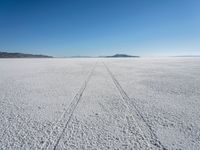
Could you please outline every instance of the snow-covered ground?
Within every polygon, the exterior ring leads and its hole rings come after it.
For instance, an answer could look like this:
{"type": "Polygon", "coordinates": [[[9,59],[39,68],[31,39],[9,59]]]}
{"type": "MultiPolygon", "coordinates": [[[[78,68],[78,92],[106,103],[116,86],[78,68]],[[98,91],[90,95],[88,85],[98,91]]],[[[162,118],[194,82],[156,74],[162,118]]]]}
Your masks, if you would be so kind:
{"type": "Polygon", "coordinates": [[[105,59],[101,58],[97,59],[93,58],[73,59],[0,59],[0,149],[69,149],[153,149],[200,149],[200,58],[177,58],[137,58],[105,59]]]}

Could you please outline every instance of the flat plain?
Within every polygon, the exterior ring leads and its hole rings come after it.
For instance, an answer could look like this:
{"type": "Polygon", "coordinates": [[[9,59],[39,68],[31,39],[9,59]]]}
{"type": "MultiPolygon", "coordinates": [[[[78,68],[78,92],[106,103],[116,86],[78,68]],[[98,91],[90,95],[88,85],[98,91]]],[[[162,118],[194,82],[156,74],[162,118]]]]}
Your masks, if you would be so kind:
{"type": "Polygon", "coordinates": [[[57,150],[64,149],[70,150],[79,149],[140,149],[187,149],[196,150],[200,149],[200,58],[164,57],[162,58],[83,58],[63,59],[49,58],[43,59],[0,59],[0,149],[4,150],[11,149],[53,149],[57,150]]]}

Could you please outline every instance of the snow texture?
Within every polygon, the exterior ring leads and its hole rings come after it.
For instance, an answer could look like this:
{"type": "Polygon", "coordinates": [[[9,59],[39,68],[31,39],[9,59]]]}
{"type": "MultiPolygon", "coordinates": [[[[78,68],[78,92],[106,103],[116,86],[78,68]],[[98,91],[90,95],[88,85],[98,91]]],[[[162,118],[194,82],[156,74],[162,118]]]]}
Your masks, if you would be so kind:
{"type": "Polygon", "coordinates": [[[153,149],[187,149],[196,150],[200,149],[200,58],[172,58],[106,58],[50,59],[0,59],[0,150],[15,149],[31,149],[56,150],[65,149],[69,150],[108,149],[153,149]]]}

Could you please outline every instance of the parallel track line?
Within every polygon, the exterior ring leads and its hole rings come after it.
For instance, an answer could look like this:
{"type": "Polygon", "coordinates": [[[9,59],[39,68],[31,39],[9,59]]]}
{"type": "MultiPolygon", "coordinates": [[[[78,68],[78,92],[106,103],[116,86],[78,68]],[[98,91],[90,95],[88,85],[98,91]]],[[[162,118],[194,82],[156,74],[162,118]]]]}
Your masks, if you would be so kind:
{"type": "Polygon", "coordinates": [[[77,106],[80,101],[84,91],[94,71],[96,67],[96,63],[90,72],[88,76],[84,82],[80,89],[75,96],[72,101],[68,108],[65,110],[58,121],[54,126],[45,142],[43,144],[41,149],[44,150],[55,150],[58,145],[61,138],[62,138],[63,134],[65,131],[72,117],[74,112],[77,107],[77,106]]]}
{"type": "Polygon", "coordinates": [[[132,102],[131,100],[116,78],[115,77],[106,64],[103,62],[104,65],[106,69],[113,81],[113,82],[118,90],[122,98],[126,104],[126,105],[129,110],[130,114],[132,114],[131,117],[135,122],[143,135],[143,137],[146,141],[148,144],[149,145],[153,145],[150,147],[158,149],[166,150],[165,146],[159,141],[157,136],[154,132],[151,127],[147,122],[140,112],[135,103],[136,102],[132,102]],[[142,130],[141,127],[142,126],[148,131],[148,135],[150,135],[150,137],[148,139],[147,136],[142,130]],[[142,124],[137,123],[140,121],[142,124]],[[135,114],[133,114],[134,112],[135,114]],[[134,115],[134,117],[132,116],[134,115]],[[133,103],[130,103],[131,102],[133,103]],[[134,107],[131,107],[132,106],[134,107]]]}

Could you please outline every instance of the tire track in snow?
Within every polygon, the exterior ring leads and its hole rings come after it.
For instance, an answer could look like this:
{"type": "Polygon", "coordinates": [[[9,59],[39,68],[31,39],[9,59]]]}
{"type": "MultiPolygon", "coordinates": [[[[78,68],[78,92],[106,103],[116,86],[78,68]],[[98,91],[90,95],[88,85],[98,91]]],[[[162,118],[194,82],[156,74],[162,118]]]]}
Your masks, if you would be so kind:
{"type": "Polygon", "coordinates": [[[100,64],[96,69],[87,87],[81,100],[74,113],[70,122],[67,127],[64,134],[57,147],[57,149],[65,149],[69,150],[78,149],[97,149],[101,150],[112,149],[137,149],[135,150],[144,149],[150,149],[149,146],[143,137],[135,122],[131,121],[131,129],[126,118],[126,114],[130,114],[125,104],[122,100],[111,78],[103,64],[100,64]]]}
{"type": "Polygon", "coordinates": [[[127,116],[127,122],[128,120],[130,127],[131,125],[131,124],[130,120],[134,121],[137,125],[139,129],[143,135],[143,137],[146,141],[150,147],[158,149],[166,150],[165,146],[160,142],[157,136],[154,132],[151,127],[146,121],[140,112],[135,103],[134,101],[132,105],[131,106],[130,101],[131,101],[127,94],[122,87],[118,81],[110,70],[107,65],[103,62],[104,65],[108,73],[112,79],[116,87],[120,94],[126,105],[129,110],[130,114],[130,116],[127,116]],[[142,130],[143,127],[147,132],[149,134],[145,134],[142,130]],[[134,112],[135,114],[133,114],[134,112]],[[134,117],[132,116],[134,115],[134,117]],[[132,106],[134,107],[131,107],[132,106]],[[139,122],[141,123],[138,123],[139,122]],[[150,146],[151,145],[153,146],[150,146]]]}
{"type": "Polygon", "coordinates": [[[41,148],[43,150],[55,150],[57,146],[59,143],[60,139],[61,139],[66,128],[71,119],[74,112],[77,106],[80,101],[84,91],[95,69],[97,64],[97,62],[96,62],[89,74],[88,76],[77,93],[76,94],[68,108],[66,109],[56,123],[54,124],[52,129],[48,137],[44,143],[43,144],[41,148]]]}

